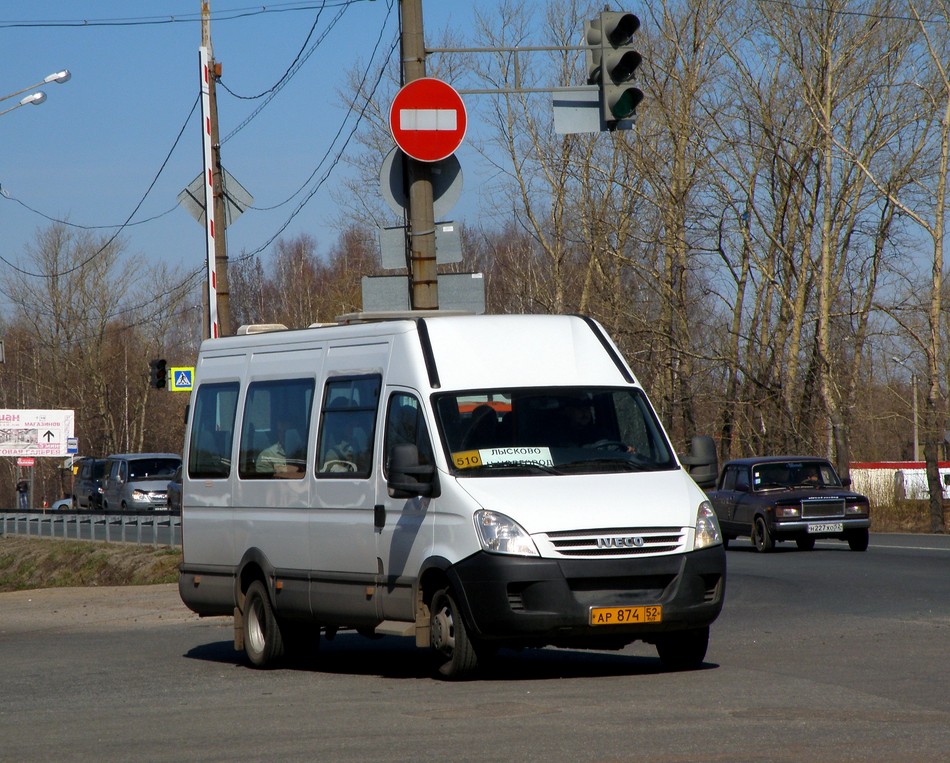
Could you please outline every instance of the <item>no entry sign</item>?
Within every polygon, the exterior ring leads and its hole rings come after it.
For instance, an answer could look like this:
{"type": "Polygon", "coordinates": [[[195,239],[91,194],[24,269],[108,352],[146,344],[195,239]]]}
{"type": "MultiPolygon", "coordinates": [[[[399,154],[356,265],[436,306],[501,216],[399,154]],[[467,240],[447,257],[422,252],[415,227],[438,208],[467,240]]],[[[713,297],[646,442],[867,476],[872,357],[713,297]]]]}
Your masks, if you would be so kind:
{"type": "Polygon", "coordinates": [[[461,144],[467,128],[467,117],[464,103],[456,90],[443,81],[433,78],[421,78],[408,83],[396,94],[390,110],[389,122],[392,135],[397,145],[406,155],[423,162],[437,162],[453,154],[461,144]]]}

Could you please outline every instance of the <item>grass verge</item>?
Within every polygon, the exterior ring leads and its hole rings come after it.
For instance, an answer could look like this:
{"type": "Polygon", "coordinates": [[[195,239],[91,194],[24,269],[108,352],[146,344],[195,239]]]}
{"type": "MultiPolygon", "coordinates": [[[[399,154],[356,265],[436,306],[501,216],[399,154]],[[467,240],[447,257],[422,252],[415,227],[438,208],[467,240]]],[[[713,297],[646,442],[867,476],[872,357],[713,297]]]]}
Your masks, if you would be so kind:
{"type": "Polygon", "coordinates": [[[181,552],[179,548],[135,544],[32,538],[0,535],[0,592],[54,587],[138,585],[177,582],[181,552]]]}

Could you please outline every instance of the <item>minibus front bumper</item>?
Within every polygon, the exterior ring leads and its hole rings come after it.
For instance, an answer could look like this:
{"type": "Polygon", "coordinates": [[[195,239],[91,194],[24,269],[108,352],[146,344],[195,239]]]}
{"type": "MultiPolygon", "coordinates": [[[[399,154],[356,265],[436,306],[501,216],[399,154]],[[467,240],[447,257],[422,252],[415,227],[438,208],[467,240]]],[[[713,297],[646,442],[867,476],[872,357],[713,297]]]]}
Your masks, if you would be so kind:
{"type": "Polygon", "coordinates": [[[617,648],[636,640],[648,641],[659,634],[708,626],[718,617],[724,603],[726,560],[722,544],[687,553],[616,559],[575,559],[561,560],[519,557],[480,552],[465,559],[449,569],[460,604],[473,636],[483,641],[519,645],[547,645],[604,648],[617,648]],[[625,622],[617,623],[617,617],[595,617],[604,612],[617,614],[625,622]]]}

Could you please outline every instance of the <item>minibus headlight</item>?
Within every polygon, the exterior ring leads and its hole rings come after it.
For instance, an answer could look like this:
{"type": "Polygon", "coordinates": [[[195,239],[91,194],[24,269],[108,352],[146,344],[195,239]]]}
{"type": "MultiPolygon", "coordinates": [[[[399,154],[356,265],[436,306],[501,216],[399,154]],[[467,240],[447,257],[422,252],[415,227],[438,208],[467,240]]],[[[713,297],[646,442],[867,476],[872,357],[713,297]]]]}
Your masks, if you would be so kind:
{"type": "Polygon", "coordinates": [[[697,513],[693,550],[704,548],[718,544],[722,542],[722,538],[716,515],[709,501],[702,501],[699,506],[697,513]]]}
{"type": "Polygon", "coordinates": [[[131,494],[132,500],[136,502],[144,502],[149,500],[149,496],[147,492],[138,489],[134,489],[131,494]]]}
{"type": "Polygon", "coordinates": [[[539,552],[531,538],[519,524],[505,515],[490,511],[482,510],[475,513],[474,517],[476,528],[481,545],[487,552],[524,556],[539,556],[539,552]]]}

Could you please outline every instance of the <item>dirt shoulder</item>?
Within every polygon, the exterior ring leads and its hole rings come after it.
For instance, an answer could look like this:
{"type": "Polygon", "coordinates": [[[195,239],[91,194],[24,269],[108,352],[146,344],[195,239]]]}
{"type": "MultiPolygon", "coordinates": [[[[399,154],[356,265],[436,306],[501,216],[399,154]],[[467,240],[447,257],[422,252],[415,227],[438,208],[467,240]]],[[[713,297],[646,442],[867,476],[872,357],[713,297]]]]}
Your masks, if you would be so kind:
{"type": "Polygon", "coordinates": [[[107,630],[111,628],[150,627],[162,622],[173,623],[199,620],[198,616],[186,608],[179,598],[177,584],[158,584],[160,585],[56,588],[37,589],[0,593],[0,638],[64,628],[87,627],[98,630],[107,630]]]}
{"type": "Polygon", "coordinates": [[[168,622],[197,621],[199,617],[186,608],[179,597],[177,583],[181,549],[125,543],[108,543],[0,536],[0,637],[76,626],[103,629],[168,622]]]}

